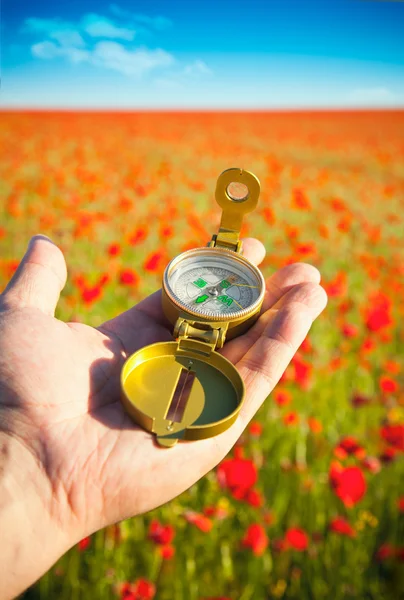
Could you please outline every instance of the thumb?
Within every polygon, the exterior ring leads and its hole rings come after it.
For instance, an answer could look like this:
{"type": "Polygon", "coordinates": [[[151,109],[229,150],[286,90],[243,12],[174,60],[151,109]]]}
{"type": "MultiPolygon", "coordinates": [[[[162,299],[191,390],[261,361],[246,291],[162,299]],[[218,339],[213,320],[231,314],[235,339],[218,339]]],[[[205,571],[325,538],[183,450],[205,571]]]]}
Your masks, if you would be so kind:
{"type": "Polygon", "coordinates": [[[18,268],[0,298],[1,304],[9,308],[35,307],[45,313],[53,316],[61,292],[66,282],[67,274],[66,263],[62,252],[48,237],[41,235],[36,235],[31,239],[27,250],[18,268]]]}

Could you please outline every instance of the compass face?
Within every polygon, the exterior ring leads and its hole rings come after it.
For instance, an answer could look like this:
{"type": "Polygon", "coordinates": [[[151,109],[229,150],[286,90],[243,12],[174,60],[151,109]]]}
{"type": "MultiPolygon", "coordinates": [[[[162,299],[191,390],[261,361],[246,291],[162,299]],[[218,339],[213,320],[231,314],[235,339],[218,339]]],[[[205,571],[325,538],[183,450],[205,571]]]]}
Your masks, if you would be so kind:
{"type": "Polygon", "coordinates": [[[222,315],[224,319],[234,317],[239,313],[253,307],[260,298],[263,288],[263,280],[261,274],[247,261],[241,257],[229,251],[219,251],[212,249],[200,249],[191,252],[183,258],[175,259],[172,266],[168,266],[166,281],[172,295],[186,309],[206,317],[212,316],[216,318],[222,315]]]}

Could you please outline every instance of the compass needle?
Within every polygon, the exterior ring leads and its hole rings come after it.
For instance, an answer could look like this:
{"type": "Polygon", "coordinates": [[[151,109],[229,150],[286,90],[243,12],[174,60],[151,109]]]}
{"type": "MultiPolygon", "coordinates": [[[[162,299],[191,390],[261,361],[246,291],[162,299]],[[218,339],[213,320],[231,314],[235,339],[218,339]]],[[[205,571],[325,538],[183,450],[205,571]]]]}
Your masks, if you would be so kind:
{"type": "Polygon", "coordinates": [[[259,287],[258,286],[254,286],[246,284],[239,284],[233,283],[232,286],[239,287],[247,287],[253,289],[259,289],[259,287]]]}

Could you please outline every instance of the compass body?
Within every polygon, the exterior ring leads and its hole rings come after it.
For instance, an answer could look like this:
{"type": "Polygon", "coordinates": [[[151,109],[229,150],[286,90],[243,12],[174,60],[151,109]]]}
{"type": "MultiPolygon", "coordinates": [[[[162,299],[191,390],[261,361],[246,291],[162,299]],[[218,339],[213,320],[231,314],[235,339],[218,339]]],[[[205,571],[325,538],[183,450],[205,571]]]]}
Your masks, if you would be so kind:
{"type": "Polygon", "coordinates": [[[227,324],[226,340],[234,337],[249,328],[254,320],[258,318],[265,290],[265,283],[262,275],[258,268],[240,254],[223,248],[200,248],[187,251],[171,261],[165,271],[163,281],[163,309],[170,321],[175,324],[178,318],[192,317],[203,322],[222,322],[227,324]]]}

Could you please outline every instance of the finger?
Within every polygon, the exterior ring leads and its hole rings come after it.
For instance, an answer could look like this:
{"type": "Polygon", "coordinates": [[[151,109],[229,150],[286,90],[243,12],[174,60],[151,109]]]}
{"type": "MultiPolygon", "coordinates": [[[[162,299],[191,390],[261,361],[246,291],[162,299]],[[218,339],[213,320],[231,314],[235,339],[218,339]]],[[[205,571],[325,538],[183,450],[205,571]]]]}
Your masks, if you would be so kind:
{"type": "Polygon", "coordinates": [[[35,235],[30,241],[28,248],[15,273],[0,298],[2,304],[9,308],[35,307],[45,313],[53,316],[61,292],[66,282],[67,274],[66,263],[62,252],[48,237],[41,235],[35,235]]]}
{"type": "Polygon", "coordinates": [[[320,272],[312,265],[305,263],[293,263],[282,268],[275,272],[266,282],[266,293],[263,304],[262,313],[272,306],[288,291],[294,286],[305,282],[309,282],[319,284],[321,279],[320,272]]]}
{"type": "Polygon", "coordinates": [[[260,241],[255,238],[245,238],[242,242],[242,255],[250,261],[257,266],[262,262],[265,257],[266,252],[265,247],[260,241]]]}
{"type": "Polygon", "coordinates": [[[265,296],[260,318],[243,336],[227,342],[223,350],[223,354],[233,363],[238,362],[254,343],[259,339],[266,327],[271,316],[268,310],[271,306],[275,305],[287,292],[296,286],[306,283],[318,284],[320,280],[320,272],[314,267],[305,263],[296,263],[286,266],[274,273],[267,281],[267,291],[265,296]]]}
{"type": "Polygon", "coordinates": [[[244,426],[250,420],[277,383],[297,350],[306,336],[314,320],[325,308],[327,301],[327,297],[323,288],[316,284],[310,283],[295,287],[289,291],[269,313],[268,321],[261,336],[238,363],[237,367],[245,382],[249,392],[240,414],[244,426]]]}

